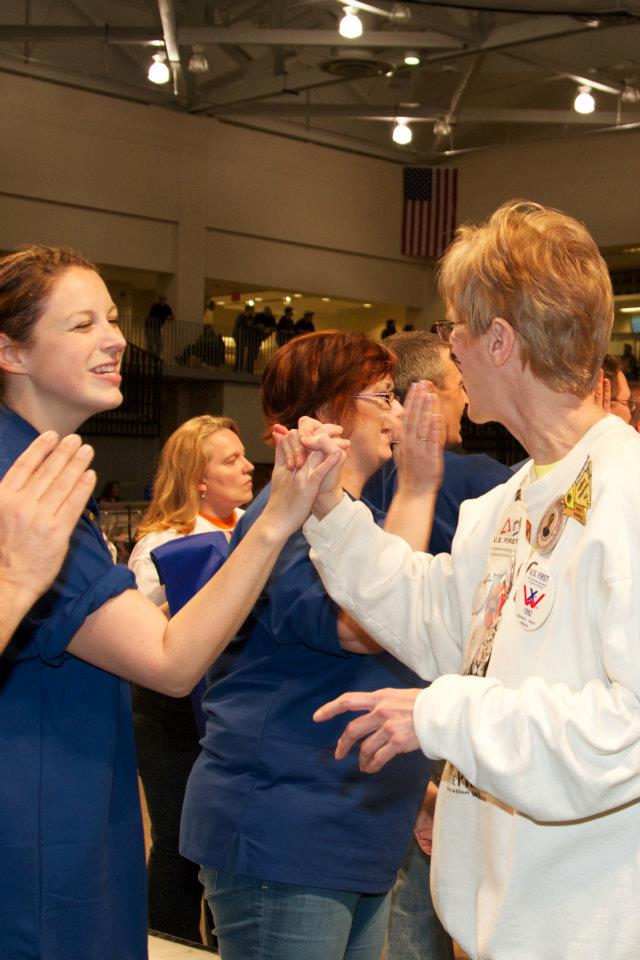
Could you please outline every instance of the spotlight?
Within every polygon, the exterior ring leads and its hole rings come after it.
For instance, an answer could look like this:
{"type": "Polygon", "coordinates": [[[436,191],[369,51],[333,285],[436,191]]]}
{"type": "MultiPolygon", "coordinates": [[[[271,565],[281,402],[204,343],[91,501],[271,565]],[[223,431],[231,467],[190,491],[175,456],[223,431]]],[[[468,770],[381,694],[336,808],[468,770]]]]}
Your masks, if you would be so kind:
{"type": "Polygon", "coordinates": [[[406,3],[394,2],[389,14],[389,19],[392,21],[409,21],[411,18],[411,11],[409,7],[406,3]]]}
{"type": "Polygon", "coordinates": [[[624,82],[621,94],[621,100],[625,103],[636,103],[640,102],[640,89],[629,82],[624,82]]]}
{"type": "Polygon", "coordinates": [[[340,21],[339,26],[339,34],[348,39],[355,39],[361,36],[363,32],[363,25],[354,8],[348,6],[344,8],[344,15],[340,21]]]}
{"type": "Polygon", "coordinates": [[[575,98],[573,106],[575,111],[581,114],[589,114],[594,112],[595,108],[595,101],[591,91],[591,87],[587,85],[582,85],[578,87],[578,92],[575,98]]]}
{"type": "Polygon", "coordinates": [[[167,83],[170,78],[170,71],[166,61],[166,53],[164,51],[156,53],[152,57],[152,62],[148,70],[148,80],[156,84],[161,85],[167,83]]]}
{"type": "Polygon", "coordinates": [[[398,118],[392,132],[392,138],[395,143],[399,145],[408,145],[412,140],[412,132],[406,119],[398,118]]]}
{"type": "Polygon", "coordinates": [[[209,63],[205,54],[204,48],[200,45],[194,45],[192,48],[192,54],[188,64],[188,72],[196,74],[202,74],[208,72],[209,68],[209,63]]]}
{"type": "Polygon", "coordinates": [[[452,128],[451,122],[445,117],[439,118],[434,122],[433,133],[438,136],[448,136],[451,134],[452,128]]]}
{"type": "Polygon", "coordinates": [[[405,65],[411,66],[415,66],[419,65],[421,61],[420,57],[418,53],[414,51],[407,51],[404,56],[404,61],[405,65]]]}

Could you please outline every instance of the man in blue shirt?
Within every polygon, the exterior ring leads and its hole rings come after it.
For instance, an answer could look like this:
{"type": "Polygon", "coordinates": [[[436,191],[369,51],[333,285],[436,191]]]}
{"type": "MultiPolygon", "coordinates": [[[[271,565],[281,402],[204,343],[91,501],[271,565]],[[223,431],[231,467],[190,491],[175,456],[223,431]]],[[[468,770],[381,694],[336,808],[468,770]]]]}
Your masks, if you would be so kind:
{"type": "MultiPolygon", "coordinates": [[[[447,449],[461,444],[460,424],[467,400],[460,372],[452,360],[448,343],[423,330],[390,336],[384,344],[398,356],[394,380],[394,392],[402,404],[411,384],[420,380],[431,380],[438,396],[444,423],[444,467],[443,482],[437,497],[433,526],[428,551],[433,554],[449,552],[458,521],[460,505],[464,500],[478,497],[511,477],[511,470],[484,454],[464,455],[447,449]]],[[[440,923],[432,905],[429,887],[430,857],[414,838],[393,891],[385,955],[386,960],[453,960],[453,946],[450,938],[440,923]]],[[[363,497],[386,514],[396,489],[397,483],[395,462],[391,459],[368,481],[363,490],[363,497]]],[[[422,819],[430,820],[429,807],[435,800],[435,789],[431,784],[417,824],[420,834],[422,819]]]]}

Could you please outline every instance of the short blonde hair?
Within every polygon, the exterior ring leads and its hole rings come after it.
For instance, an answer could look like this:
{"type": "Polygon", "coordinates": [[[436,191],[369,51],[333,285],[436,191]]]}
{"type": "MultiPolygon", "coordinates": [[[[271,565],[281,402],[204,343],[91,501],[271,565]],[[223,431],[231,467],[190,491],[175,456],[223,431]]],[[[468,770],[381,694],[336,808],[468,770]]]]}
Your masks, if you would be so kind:
{"type": "Polygon", "coordinates": [[[517,334],[523,358],[536,378],[555,391],[585,396],[592,391],[608,345],[613,319],[613,295],[608,269],[593,239],[583,224],[562,212],[529,201],[515,200],[502,205],[482,226],[461,226],[453,243],[444,254],[439,269],[440,292],[447,308],[467,326],[472,336],[479,336],[487,330],[494,318],[499,317],[509,322],[517,334]]]}
{"type": "Polygon", "coordinates": [[[224,429],[232,430],[239,438],[240,434],[237,424],[228,417],[201,415],[186,421],[168,438],[162,449],[153,485],[152,499],[136,533],[137,540],[151,532],[172,529],[183,535],[191,534],[199,511],[200,500],[197,485],[201,482],[207,463],[206,441],[214,434],[224,429]]]}

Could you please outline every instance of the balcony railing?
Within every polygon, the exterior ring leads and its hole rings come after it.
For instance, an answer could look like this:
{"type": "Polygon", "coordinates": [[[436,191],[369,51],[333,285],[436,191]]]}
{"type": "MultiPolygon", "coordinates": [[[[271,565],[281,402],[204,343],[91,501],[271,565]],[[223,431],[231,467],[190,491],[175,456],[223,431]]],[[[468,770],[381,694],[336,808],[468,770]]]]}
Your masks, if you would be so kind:
{"type": "Polygon", "coordinates": [[[218,324],[213,327],[191,322],[175,321],[165,323],[159,335],[145,333],[144,322],[138,319],[124,319],[121,325],[126,340],[162,360],[161,373],[166,376],[209,377],[217,379],[257,379],[269,358],[274,354],[278,346],[274,330],[265,335],[264,327],[249,328],[240,334],[237,343],[231,328],[218,324]]]}

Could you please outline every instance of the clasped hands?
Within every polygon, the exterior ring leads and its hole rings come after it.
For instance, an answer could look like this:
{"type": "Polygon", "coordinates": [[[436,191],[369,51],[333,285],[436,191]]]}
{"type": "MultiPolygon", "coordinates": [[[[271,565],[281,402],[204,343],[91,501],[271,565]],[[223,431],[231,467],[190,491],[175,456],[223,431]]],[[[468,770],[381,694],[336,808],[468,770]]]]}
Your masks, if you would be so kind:
{"type": "MultiPolygon", "coordinates": [[[[437,492],[442,478],[442,417],[439,411],[438,398],[430,381],[421,381],[411,385],[406,398],[395,457],[398,474],[398,487],[404,496],[415,497],[437,492]]],[[[310,512],[320,520],[337,505],[343,495],[340,480],[341,469],[348,455],[350,444],[342,435],[342,427],[303,416],[299,421],[298,428],[289,430],[281,425],[274,426],[273,435],[280,456],[290,471],[300,471],[311,455],[319,461],[333,459],[333,465],[321,480],[310,512]]]]}

